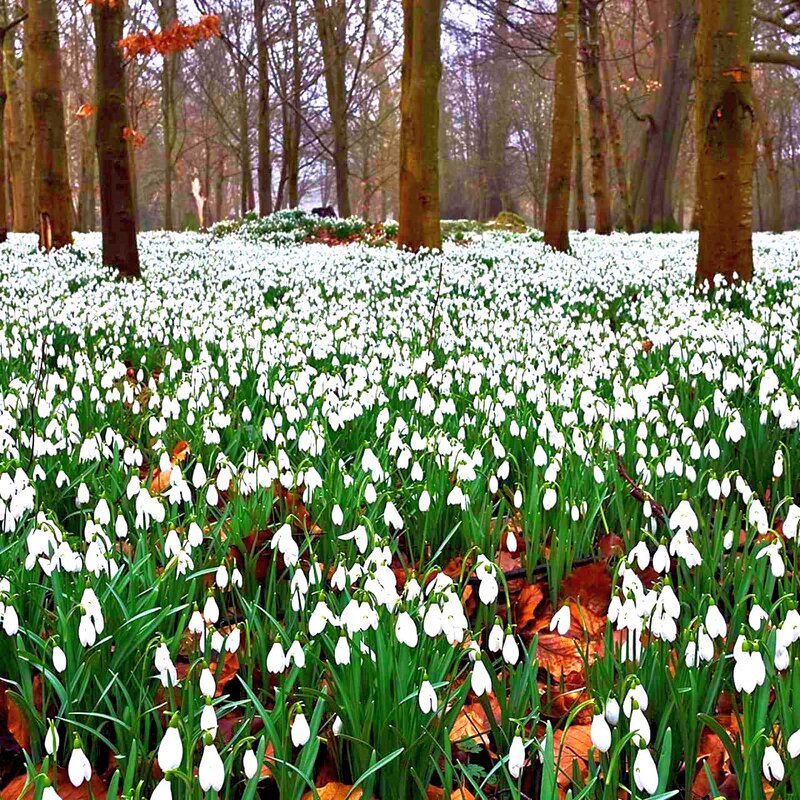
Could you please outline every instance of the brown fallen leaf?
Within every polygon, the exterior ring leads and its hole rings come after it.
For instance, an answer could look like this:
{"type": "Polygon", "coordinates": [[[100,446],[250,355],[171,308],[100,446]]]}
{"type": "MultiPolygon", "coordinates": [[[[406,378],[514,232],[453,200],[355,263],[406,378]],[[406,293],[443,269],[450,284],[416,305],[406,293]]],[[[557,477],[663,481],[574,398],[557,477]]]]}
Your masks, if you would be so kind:
{"type": "MultiPolygon", "coordinates": [[[[362,790],[358,788],[354,790],[352,784],[345,784],[337,782],[329,782],[325,786],[317,788],[317,793],[319,800],[345,800],[346,797],[349,800],[360,800],[363,794],[362,790]]],[[[302,800],[315,800],[313,792],[309,791],[303,795],[302,800]]]]}
{"type": "Polygon", "coordinates": [[[561,586],[560,595],[564,600],[569,599],[579,602],[581,607],[604,619],[607,613],[611,595],[611,578],[607,565],[603,562],[595,562],[578,568],[564,578],[561,586]]]}
{"type": "MultiPolygon", "coordinates": [[[[475,800],[474,796],[470,791],[463,787],[459,787],[450,789],[449,800],[475,800]]],[[[427,800],[442,800],[444,797],[444,789],[440,787],[429,786],[427,790],[427,800]]]]}
{"type": "MultiPolygon", "coordinates": [[[[108,790],[104,782],[97,774],[93,774],[91,780],[77,788],[72,786],[65,768],[58,768],[57,772],[50,771],[50,778],[53,784],[62,800],[97,800],[97,798],[105,798],[108,790]]],[[[33,800],[35,793],[35,788],[32,783],[26,790],[27,775],[21,775],[14,779],[0,791],[0,800],[33,800]]]]}

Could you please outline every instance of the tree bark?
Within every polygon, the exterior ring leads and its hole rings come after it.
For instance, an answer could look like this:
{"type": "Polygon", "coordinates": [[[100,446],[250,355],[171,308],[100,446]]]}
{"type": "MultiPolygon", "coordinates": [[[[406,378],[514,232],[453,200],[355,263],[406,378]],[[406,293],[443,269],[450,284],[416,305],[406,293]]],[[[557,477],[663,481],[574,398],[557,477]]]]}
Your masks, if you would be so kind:
{"type": "Polygon", "coordinates": [[[439,89],[441,77],[441,47],[440,43],[442,0],[403,0],[404,32],[404,47],[401,77],[401,101],[399,216],[398,246],[416,251],[422,248],[441,249],[440,201],[439,196],[439,89]]]}
{"type": "Polygon", "coordinates": [[[24,15],[16,20],[0,27],[0,243],[7,241],[8,227],[8,213],[6,193],[5,135],[5,128],[4,124],[7,95],[5,84],[2,78],[5,72],[4,65],[4,46],[7,36],[13,28],[22,22],[25,17],[24,15]]]}
{"type": "Polygon", "coordinates": [[[575,134],[575,178],[576,200],[575,204],[577,228],[579,232],[586,232],[587,228],[587,217],[585,197],[583,151],[583,146],[580,113],[580,108],[576,105],[575,134]]]}
{"type": "Polygon", "coordinates": [[[299,204],[299,172],[301,129],[302,122],[301,111],[301,69],[298,14],[297,0],[290,0],[290,20],[292,63],[292,75],[291,108],[289,112],[289,134],[287,160],[287,182],[288,204],[290,208],[296,208],[299,204]]]}
{"type": "MultiPolygon", "coordinates": [[[[696,0],[669,0],[666,15],[653,14],[653,35],[657,44],[655,78],[660,87],[656,93],[652,109],[646,116],[646,127],[643,133],[637,160],[642,168],[635,173],[632,188],[632,199],[636,229],[640,231],[668,231],[677,229],[674,208],[674,190],[681,140],[688,117],[689,99],[694,73],[694,37],[697,26],[696,0]]],[[[663,11],[663,0],[659,5],[651,0],[650,7],[663,11]]]]}
{"type": "Polygon", "coordinates": [[[9,34],[3,43],[4,65],[4,84],[7,95],[6,129],[7,133],[7,151],[9,159],[9,175],[11,183],[11,197],[13,230],[17,232],[29,232],[35,230],[33,163],[33,142],[32,113],[29,93],[25,90],[14,45],[14,34],[9,34]]]}
{"type": "Polygon", "coordinates": [[[266,10],[266,0],[255,0],[254,4],[257,56],[258,95],[258,202],[260,216],[267,216],[273,212],[272,185],[271,123],[267,44],[264,26],[264,17],[266,10]]]}
{"type": "Polygon", "coordinates": [[[584,74],[589,115],[590,131],[589,141],[592,182],[592,193],[595,209],[595,232],[601,235],[611,234],[612,227],[610,194],[608,173],[607,134],[605,116],[605,109],[600,72],[600,32],[598,0],[583,0],[583,12],[580,25],[584,74]]]}
{"type": "Polygon", "coordinates": [[[322,50],[324,73],[333,138],[333,161],[335,177],[338,213],[342,217],[349,217],[351,213],[348,155],[349,148],[348,133],[348,105],[346,92],[345,69],[347,53],[346,33],[347,7],[345,0],[333,0],[329,3],[324,0],[314,0],[315,19],[322,50]]]}
{"type": "Polygon", "coordinates": [[[125,8],[124,0],[117,0],[113,3],[92,3],[92,11],[96,43],[96,108],[97,122],[95,135],[99,168],[103,263],[117,269],[121,278],[136,278],[140,276],[139,258],[136,235],[136,216],[129,144],[122,132],[129,127],[123,57],[118,42],[122,38],[125,8]]]}
{"type": "Polygon", "coordinates": [[[716,275],[721,275],[725,282],[750,281],[753,269],[752,236],[752,201],[754,146],[754,112],[750,57],[752,45],[752,0],[700,0],[700,20],[697,43],[698,68],[697,85],[698,190],[700,205],[700,228],[696,283],[713,282],[716,275]]]}
{"type": "Polygon", "coordinates": [[[39,229],[39,245],[47,250],[71,244],[74,224],[72,202],[69,179],[63,97],[61,82],[61,59],[59,41],[57,8],[55,0],[30,0],[28,26],[29,33],[30,85],[34,127],[34,157],[36,180],[35,212],[39,229]]]}
{"type": "Polygon", "coordinates": [[[81,120],[80,178],[78,200],[78,230],[85,232],[94,230],[96,226],[96,151],[95,136],[96,114],[81,120]]]}
{"type": "Polygon", "coordinates": [[[778,233],[784,231],[781,198],[781,189],[779,169],[775,154],[775,134],[771,124],[769,112],[765,106],[754,97],[754,107],[759,130],[761,137],[762,150],[767,179],[768,190],[767,207],[767,222],[766,227],[769,231],[778,233]]]}
{"type": "Polygon", "coordinates": [[[620,205],[622,209],[624,230],[630,234],[635,230],[630,191],[627,176],[622,149],[622,138],[613,104],[613,95],[607,67],[603,59],[603,38],[601,34],[600,44],[601,48],[601,68],[607,112],[608,128],[615,169],[615,173],[620,205]]]}
{"type": "Polygon", "coordinates": [[[547,206],[545,224],[545,243],[557,250],[565,252],[569,250],[569,220],[571,177],[573,155],[575,110],[577,105],[577,49],[579,0],[559,0],[555,39],[556,58],[550,157],[547,185],[547,206]]]}

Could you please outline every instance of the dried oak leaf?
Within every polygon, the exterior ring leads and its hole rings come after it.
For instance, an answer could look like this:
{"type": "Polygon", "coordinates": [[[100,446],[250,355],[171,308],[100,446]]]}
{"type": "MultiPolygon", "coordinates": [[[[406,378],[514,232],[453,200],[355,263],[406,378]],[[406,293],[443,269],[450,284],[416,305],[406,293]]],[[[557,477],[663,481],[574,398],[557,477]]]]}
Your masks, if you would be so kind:
{"type": "Polygon", "coordinates": [[[558,760],[558,786],[563,795],[572,782],[573,764],[577,762],[581,775],[585,778],[588,774],[588,764],[589,750],[592,746],[590,730],[591,725],[571,725],[565,732],[561,730],[556,731],[554,735],[554,752],[558,760]]]}
{"type": "MultiPolygon", "coordinates": [[[[449,794],[450,800],[475,800],[474,796],[470,791],[463,787],[451,788],[449,794]]],[[[444,789],[440,787],[429,786],[427,790],[427,800],[442,800],[444,797],[444,789]]]]}
{"type": "Polygon", "coordinates": [[[539,610],[546,596],[545,590],[540,583],[525,585],[521,590],[514,605],[514,613],[518,634],[524,638],[530,639],[534,633],[539,610]]]}
{"type": "Polygon", "coordinates": [[[561,587],[560,596],[564,599],[571,599],[580,602],[581,607],[600,617],[606,617],[611,595],[611,579],[607,566],[604,562],[595,562],[578,568],[564,578],[561,587]]]}

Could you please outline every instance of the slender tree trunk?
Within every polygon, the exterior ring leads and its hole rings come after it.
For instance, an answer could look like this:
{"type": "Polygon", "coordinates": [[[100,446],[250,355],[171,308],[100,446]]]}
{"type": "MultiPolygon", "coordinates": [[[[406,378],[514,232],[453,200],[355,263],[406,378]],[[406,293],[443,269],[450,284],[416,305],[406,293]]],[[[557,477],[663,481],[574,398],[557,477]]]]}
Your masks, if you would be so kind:
{"type": "Polygon", "coordinates": [[[34,124],[34,151],[36,178],[36,200],[35,207],[39,230],[39,245],[45,249],[58,248],[72,243],[73,221],[73,208],[69,180],[63,98],[61,83],[61,62],[59,42],[57,9],[55,0],[31,0],[29,4],[29,49],[31,73],[30,84],[34,124]]]}
{"type": "MultiPolygon", "coordinates": [[[[181,52],[171,51],[163,54],[163,64],[161,72],[161,107],[164,145],[163,152],[164,187],[164,226],[166,230],[173,230],[175,226],[174,215],[174,183],[178,136],[178,99],[180,79],[181,52]]],[[[166,30],[178,22],[177,4],[176,0],[162,0],[156,5],[161,30],[166,30]]]]}
{"type": "Polygon", "coordinates": [[[595,210],[595,232],[604,236],[611,233],[612,227],[610,194],[608,174],[607,137],[605,115],[605,109],[600,72],[600,33],[598,0],[583,0],[583,12],[580,25],[582,48],[582,57],[589,115],[590,131],[589,141],[592,182],[592,193],[595,210]]]}
{"type": "Polygon", "coordinates": [[[266,9],[266,0],[255,0],[254,7],[257,55],[258,89],[258,203],[260,216],[267,216],[273,212],[272,191],[272,160],[270,134],[271,123],[267,43],[264,27],[264,17],[266,9]]]}
{"type": "Polygon", "coordinates": [[[97,122],[95,136],[98,156],[103,250],[103,263],[117,269],[121,278],[136,278],[140,276],[139,258],[136,235],[136,219],[133,181],[129,143],[123,136],[123,130],[129,127],[124,66],[121,50],[118,43],[122,37],[125,9],[124,0],[117,0],[113,3],[92,3],[96,45],[96,114],[97,122]]]}
{"type": "Polygon", "coordinates": [[[754,114],[750,55],[752,48],[752,0],[700,0],[700,20],[697,45],[698,63],[697,90],[697,123],[700,205],[700,230],[696,283],[713,282],[715,275],[721,275],[728,282],[735,280],[750,281],[753,269],[752,234],[752,201],[754,142],[754,114]]]}
{"type": "Polygon", "coordinates": [[[401,101],[399,216],[398,246],[416,251],[422,248],[439,249],[441,245],[439,186],[439,90],[441,75],[441,47],[440,43],[442,0],[403,0],[404,34],[404,47],[401,77],[401,101]]]}
{"type": "Polygon", "coordinates": [[[764,163],[765,164],[768,190],[767,207],[768,205],[766,229],[773,232],[783,232],[783,216],[781,204],[781,190],[779,170],[775,154],[775,136],[769,116],[762,104],[754,97],[754,106],[762,143],[764,163]]]}
{"type": "Polygon", "coordinates": [[[96,152],[95,135],[96,115],[82,119],[81,123],[80,176],[78,202],[78,229],[85,232],[94,230],[96,226],[96,152]]]}
{"type": "Polygon", "coordinates": [[[290,0],[290,25],[292,45],[292,81],[289,137],[289,146],[287,172],[288,203],[290,208],[296,208],[299,204],[299,167],[302,118],[300,105],[301,101],[301,70],[299,32],[298,11],[297,0],[290,0]]]}
{"type": "Polygon", "coordinates": [[[575,133],[575,180],[576,198],[575,207],[577,228],[579,232],[585,232],[587,229],[587,217],[585,197],[583,151],[581,123],[579,106],[576,106],[575,133]]]}
{"type": "Polygon", "coordinates": [[[5,73],[4,62],[4,42],[11,30],[23,20],[22,17],[9,24],[4,23],[0,30],[0,243],[7,241],[8,227],[8,211],[6,191],[5,136],[5,128],[4,124],[7,94],[3,77],[5,73]]]}
{"type": "Polygon", "coordinates": [[[3,43],[4,59],[4,82],[7,93],[7,150],[9,158],[9,172],[11,183],[13,230],[19,232],[29,232],[35,229],[33,162],[33,133],[30,94],[25,90],[14,45],[14,34],[9,34],[3,43]]]}
{"type": "Polygon", "coordinates": [[[603,79],[606,104],[609,135],[615,167],[615,172],[620,204],[623,212],[623,223],[625,231],[630,234],[635,231],[630,192],[622,149],[622,139],[613,103],[613,96],[607,66],[604,66],[603,55],[603,39],[601,35],[601,72],[603,79]]]}
{"type": "Polygon", "coordinates": [[[215,203],[215,210],[214,212],[216,221],[221,221],[224,217],[224,192],[225,176],[224,172],[225,168],[225,152],[223,148],[219,148],[218,153],[215,174],[215,189],[214,193],[215,203]]]}
{"type": "Polygon", "coordinates": [[[349,148],[347,119],[348,109],[345,75],[347,52],[346,34],[347,8],[345,0],[334,0],[330,4],[324,0],[314,0],[315,17],[322,51],[326,89],[333,136],[333,161],[335,176],[338,214],[342,217],[351,216],[348,155],[349,148]]]}
{"type": "MultiPolygon", "coordinates": [[[[654,35],[659,44],[656,68],[656,79],[660,84],[652,110],[645,118],[646,124],[637,159],[642,168],[635,172],[632,188],[632,199],[636,229],[642,231],[666,231],[676,229],[674,209],[674,190],[681,141],[688,116],[689,99],[694,73],[694,37],[697,26],[697,0],[669,0],[666,21],[654,22],[654,35]]],[[[651,7],[656,4],[650,0],[651,7]]]]}
{"type": "Polygon", "coordinates": [[[545,241],[549,246],[564,252],[569,250],[569,220],[571,177],[574,139],[574,125],[577,102],[577,52],[579,0],[559,0],[555,41],[556,57],[550,159],[547,186],[547,205],[545,225],[545,241]]]}

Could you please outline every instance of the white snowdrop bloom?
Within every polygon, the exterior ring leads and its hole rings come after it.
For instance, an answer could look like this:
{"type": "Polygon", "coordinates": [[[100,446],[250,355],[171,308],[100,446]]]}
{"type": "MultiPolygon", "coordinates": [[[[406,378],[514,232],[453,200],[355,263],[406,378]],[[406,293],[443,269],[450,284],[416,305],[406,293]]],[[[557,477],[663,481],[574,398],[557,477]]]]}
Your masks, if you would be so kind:
{"type": "Polygon", "coordinates": [[[682,500],[670,517],[669,523],[671,528],[676,531],[683,532],[693,532],[698,530],[699,522],[697,517],[688,500],[682,500]]]}
{"type": "Polygon", "coordinates": [[[543,495],[542,504],[544,510],[547,511],[551,510],[555,506],[557,499],[557,494],[555,489],[549,486],[545,491],[543,495]]]}
{"type": "Polygon", "coordinates": [[[525,747],[522,739],[519,735],[515,735],[512,740],[509,750],[507,765],[509,772],[514,779],[519,779],[525,762],[525,747]]]}
{"type": "Polygon", "coordinates": [[[243,757],[243,772],[248,780],[252,779],[257,774],[258,768],[258,760],[256,754],[252,748],[247,748],[243,757]]]}
{"type": "Polygon", "coordinates": [[[223,563],[217,569],[215,573],[215,582],[218,588],[224,590],[228,586],[229,580],[229,574],[227,568],[223,563]]]}
{"type": "Polygon", "coordinates": [[[266,663],[267,670],[272,674],[277,674],[283,672],[287,665],[287,661],[283,646],[280,641],[276,640],[272,645],[267,656],[266,663]]]}
{"type": "Polygon", "coordinates": [[[74,787],[79,787],[85,782],[91,780],[92,771],[91,764],[79,745],[76,743],[70,756],[67,769],[69,779],[74,787]]]}
{"type": "Polygon", "coordinates": [[[234,654],[238,651],[241,643],[241,629],[239,626],[235,626],[226,637],[224,645],[226,652],[234,654]]]}
{"type": "Polygon", "coordinates": [[[610,725],[615,726],[618,724],[620,713],[620,706],[618,702],[615,698],[609,698],[606,704],[604,715],[610,725]]]}
{"type": "Polygon", "coordinates": [[[397,530],[401,530],[403,527],[403,520],[395,506],[390,500],[386,504],[384,512],[384,521],[387,527],[397,530]]]}
{"type": "Polygon", "coordinates": [[[418,641],[418,633],[416,625],[408,612],[402,611],[398,616],[395,626],[395,633],[397,640],[411,648],[416,648],[418,641]]]}
{"type": "Polygon", "coordinates": [[[300,642],[296,638],[286,653],[286,660],[287,668],[292,662],[297,668],[302,669],[305,665],[306,661],[305,652],[300,642]]]}
{"type": "Polygon", "coordinates": [[[661,543],[653,555],[652,564],[653,569],[659,574],[667,574],[670,569],[670,560],[669,553],[665,545],[661,543]]]}
{"type": "Polygon", "coordinates": [[[218,792],[221,790],[224,783],[225,774],[223,762],[216,748],[213,744],[206,744],[204,747],[198,770],[198,780],[203,791],[207,793],[210,789],[218,792]]]}
{"type": "Polygon", "coordinates": [[[611,744],[612,732],[607,720],[603,714],[596,714],[593,718],[590,729],[590,734],[592,743],[600,752],[605,753],[610,749],[611,744]]]}
{"type": "Polygon", "coordinates": [[[622,710],[626,717],[630,718],[634,708],[638,708],[644,711],[648,710],[649,700],[645,687],[640,683],[637,682],[629,688],[622,702],[622,710]]]}
{"type": "Polygon", "coordinates": [[[658,774],[657,767],[650,751],[646,747],[638,750],[634,762],[633,769],[634,781],[639,791],[643,791],[650,795],[655,794],[658,788],[658,774]]]}
{"type": "Polygon", "coordinates": [[[158,783],[150,796],[150,800],[172,800],[173,795],[172,794],[171,783],[167,778],[163,778],[158,783]]]}
{"type": "Polygon", "coordinates": [[[792,758],[798,758],[800,755],[800,730],[793,733],[788,739],[786,747],[788,755],[792,758]]]}
{"type": "Polygon", "coordinates": [[[338,638],[334,654],[334,660],[337,665],[346,665],[350,663],[351,659],[351,651],[349,642],[346,635],[342,634],[338,638]]]}
{"type": "Polygon", "coordinates": [[[640,708],[633,708],[629,720],[629,728],[633,736],[632,740],[635,745],[640,747],[650,744],[651,733],[650,726],[643,712],[640,708]]]}
{"type": "Polygon", "coordinates": [[[218,728],[218,721],[216,712],[210,700],[207,700],[202,710],[200,720],[200,727],[201,731],[209,733],[212,738],[216,735],[218,728]]]}
{"type": "Polygon", "coordinates": [[[429,510],[431,502],[431,498],[430,494],[426,488],[420,495],[418,505],[420,512],[425,513],[429,510]]]}
{"type": "Polygon", "coordinates": [[[220,614],[219,607],[214,596],[209,594],[206,599],[203,610],[203,616],[206,622],[213,625],[218,622],[220,614]]]}
{"type": "Polygon", "coordinates": [[[764,663],[760,652],[754,649],[754,644],[747,641],[740,635],[735,643],[733,651],[734,661],[734,668],[733,675],[735,687],[737,691],[750,694],[759,686],[763,685],[766,679],[766,672],[764,663]]]}
{"type": "Polygon", "coordinates": [[[178,728],[170,725],[167,729],[159,745],[157,753],[157,760],[159,767],[163,773],[180,768],[183,760],[183,743],[178,728]]]}
{"type": "Polygon", "coordinates": [[[79,486],[77,491],[76,498],[76,505],[80,506],[85,505],[89,502],[90,498],[89,490],[86,484],[82,482],[79,486]]]}
{"type": "Polygon", "coordinates": [[[53,649],[52,656],[52,660],[54,668],[58,673],[62,673],[66,670],[67,664],[66,655],[60,646],[56,645],[53,649]]]}
{"type": "Polygon", "coordinates": [[[418,697],[418,703],[422,713],[435,713],[438,708],[438,699],[434,688],[427,678],[421,684],[418,697]]]}
{"type": "Polygon", "coordinates": [[[334,525],[338,527],[342,525],[344,517],[341,507],[337,504],[335,504],[332,510],[331,514],[331,518],[334,525]]]}
{"type": "Polygon", "coordinates": [[[783,762],[778,752],[773,745],[768,745],[765,749],[762,759],[762,769],[765,780],[777,783],[783,780],[785,771],[783,762]]]}
{"type": "Polygon", "coordinates": [[[571,623],[571,612],[568,604],[563,606],[555,613],[551,619],[549,627],[550,631],[557,631],[559,635],[564,636],[569,631],[571,623]]]}
{"type": "Polygon", "coordinates": [[[748,623],[753,630],[758,631],[760,630],[764,622],[769,622],[769,617],[768,612],[764,610],[761,606],[755,603],[748,614],[748,623]]]}
{"type": "Polygon", "coordinates": [[[797,537],[798,529],[798,522],[800,522],[800,507],[792,503],[787,510],[785,518],[783,522],[782,531],[785,537],[793,541],[797,537]]]}
{"type": "Polygon", "coordinates": [[[294,717],[291,727],[291,738],[292,742],[295,747],[301,747],[307,743],[310,738],[310,729],[305,716],[301,710],[294,717]]]}
{"type": "Polygon", "coordinates": [[[496,621],[490,630],[487,643],[489,652],[495,653],[502,649],[504,634],[503,629],[499,623],[499,621],[496,621]]]}
{"type": "Polygon", "coordinates": [[[520,655],[520,649],[515,637],[510,633],[508,633],[503,641],[502,654],[503,658],[506,663],[513,666],[518,662],[520,655]]]}
{"type": "Polygon", "coordinates": [[[473,692],[479,697],[486,693],[492,694],[492,682],[491,677],[484,663],[480,658],[476,658],[471,675],[471,687],[473,692]]]}
{"type": "Polygon", "coordinates": [[[352,531],[346,534],[340,535],[338,538],[343,541],[354,541],[359,552],[363,554],[366,552],[369,546],[369,538],[367,530],[365,526],[359,525],[352,531]]]}
{"type": "Polygon", "coordinates": [[[55,724],[52,720],[48,720],[44,738],[44,743],[45,751],[48,755],[53,756],[57,754],[60,742],[60,738],[56,728],[55,724]]]}
{"type": "Polygon", "coordinates": [[[216,683],[213,675],[209,668],[205,667],[201,672],[199,683],[200,692],[204,697],[211,698],[214,696],[216,689],[216,683]]]}

